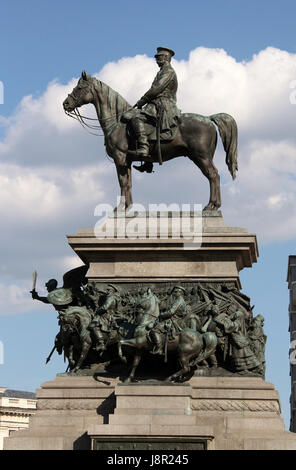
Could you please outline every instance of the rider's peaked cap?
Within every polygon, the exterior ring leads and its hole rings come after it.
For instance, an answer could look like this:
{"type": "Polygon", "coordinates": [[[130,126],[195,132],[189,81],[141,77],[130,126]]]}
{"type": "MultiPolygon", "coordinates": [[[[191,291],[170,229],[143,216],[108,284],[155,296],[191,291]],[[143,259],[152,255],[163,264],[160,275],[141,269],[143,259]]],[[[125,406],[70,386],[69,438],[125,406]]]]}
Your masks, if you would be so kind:
{"type": "Polygon", "coordinates": [[[117,292],[118,292],[118,290],[113,284],[109,284],[106,286],[113,288],[114,291],[117,292]]]}
{"type": "Polygon", "coordinates": [[[175,285],[177,286],[174,286],[171,292],[172,292],[176,289],[180,289],[181,290],[186,294],[186,292],[185,288],[181,287],[183,286],[175,285]]]}
{"type": "Polygon", "coordinates": [[[154,57],[158,57],[156,56],[163,54],[163,52],[168,52],[171,56],[171,57],[175,55],[175,52],[172,50],[168,48],[164,47],[157,47],[157,52],[154,57]]]}

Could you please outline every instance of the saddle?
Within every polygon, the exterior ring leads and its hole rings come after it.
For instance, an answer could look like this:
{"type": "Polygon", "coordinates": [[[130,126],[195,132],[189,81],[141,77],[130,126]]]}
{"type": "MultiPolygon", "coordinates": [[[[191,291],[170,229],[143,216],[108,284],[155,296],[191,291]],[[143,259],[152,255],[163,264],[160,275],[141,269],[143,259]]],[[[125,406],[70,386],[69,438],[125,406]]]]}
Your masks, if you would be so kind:
{"type": "MultiPolygon", "coordinates": [[[[129,145],[129,150],[136,150],[136,138],[134,135],[130,122],[139,112],[139,110],[135,108],[132,108],[127,111],[121,116],[121,121],[127,124],[127,134],[129,145]]],[[[156,146],[157,136],[157,129],[156,124],[152,122],[145,123],[145,132],[149,143],[152,148],[156,146]]],[[[172,141],[175,137],[179,126],[175,126],[170,129],[160,132],[160,143],[166,143],[172,141]]]]}

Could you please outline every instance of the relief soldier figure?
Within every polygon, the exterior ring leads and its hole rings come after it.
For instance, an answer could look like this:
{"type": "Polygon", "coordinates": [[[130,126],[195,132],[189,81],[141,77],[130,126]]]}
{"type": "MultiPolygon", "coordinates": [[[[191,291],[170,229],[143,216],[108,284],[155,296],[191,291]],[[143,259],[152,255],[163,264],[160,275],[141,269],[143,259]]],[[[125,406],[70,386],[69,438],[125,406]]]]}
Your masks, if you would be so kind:
{"type": "Polygon", "coordinates": [[[216,323],[223,325],[224,331],[228,338],[228,345],[227,349],[228,357],[230,361],[230,365],[233,371],[243,374],[249,371],[259,372],[260,366],[260,359],[255,354],[251,348],[251,341],[248,334],[246,326],[245,315],[243,311],[239,309],[234,305],[231,305],[231,315],[223,314],[215,318],[216,323]]]}
{"type": "Polygon", "coordinates": [[[87,264],[66,272],[63,276],[63,286],[58,288],[58,283],[56,279],[50,279],[45,285],[47,289],[48,293],[47,297],[39,296],[35,288],[36,284],[37,273],[35,271],[34,276],[33,287],[31,293],[33,299],[38,300],[44,303],[53,305],[55,309],[59,311],[63,310],[69,306],[80,305],[78,306],[87,305],[87,298],[81,288],[87,281],[85,277],[88,268],[87,264]]]}
{"type": "Polygon", "coordinates": [[[116,328],[116,323],[115,318],[117,314],[118,308],[119,299],[118,290],[113,284],[109,284],[105,293],[103,293],[105,296],[103,304],[99,308],[97,312],[89,326],[89,329],[91,329],[96,343],[95,347],[96,351],[102,353],[106,348],[106,335],[111,333],[112,329],[116,328]]]}
{"type": "Polygon", "coordinates": [[[175,286],[171,293],[173,296],[173,301],[172,303],[166,312],[160,315],[159,320],[150,332],[150,337],[155,346],[152,352],[154,354],[162,354],[163,344],[165,336],[168,338],[173,339],[185,328],[185,318],[187,314],[187,309],[186,304],[184,299],[184,295],[186,292],[184,288],[180,286],[175,286]]]}
{"type": "Polygon", "coordinates": [[[265,375],[265,346],[267,337],[266,336],[263,329],[264,323],[264,318],[262,315],[258,315],[254,318],[253,318],[249,332],[249,336],[252,343],[251,345],[253,350],[260,361],[261,365],[262,374],[265,375]]]}

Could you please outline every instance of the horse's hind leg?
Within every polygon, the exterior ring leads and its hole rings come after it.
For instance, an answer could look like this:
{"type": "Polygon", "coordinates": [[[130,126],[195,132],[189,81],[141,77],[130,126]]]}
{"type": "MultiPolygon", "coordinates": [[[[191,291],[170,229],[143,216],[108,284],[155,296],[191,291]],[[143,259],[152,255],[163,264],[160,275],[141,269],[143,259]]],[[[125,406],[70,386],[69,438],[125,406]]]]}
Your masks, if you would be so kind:
{"type": "Polygon", "coordinates": [[[123,356],[122,349],[122,345],[120,340],[118,343],[118,355],[122,363],[123,362],[125,365],[127,362],[127,360],[125,356],[123,356]]]}
{"type": "Polygon", "coordinates": [[[199,154],[195,155],[193,154],[188,157],[199,167],[202,172],[207,178],[209,180],[210,188],[210,196],[209,203],[205,206],[204,210],[218,210],[221,206],[220,180],[220,177],[217,169],[214,165],[210,156],[206,155],[202,156],[199,154]]]}
{"type": "Polygon", "coordinates": [[[140,362],[141,358],[141,354],[139,353],[134,356],[134,358],[132,368],[132,369],[129,376],[127,380],[127,384],[128,383],[134,380],[134,378],[135,372],[140,362]]]}

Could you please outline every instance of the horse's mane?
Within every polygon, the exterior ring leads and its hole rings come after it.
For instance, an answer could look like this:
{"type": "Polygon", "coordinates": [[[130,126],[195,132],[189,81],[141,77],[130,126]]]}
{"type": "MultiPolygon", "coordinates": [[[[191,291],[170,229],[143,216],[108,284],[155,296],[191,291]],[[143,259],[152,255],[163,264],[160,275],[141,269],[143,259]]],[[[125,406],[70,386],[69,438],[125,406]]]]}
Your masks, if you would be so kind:
{"type": "Polygon", "coordinates": [[[92,77],[93,81],[94,88],[96,89],[98,93],[102,95],[107,96],[107,105],[110,109],[112,114],[116,117],[116,121],[119,122],[123,113],[132,107],[118,92],[117,92],[103,82],[102,82],[95,77],[92,77]]]}

